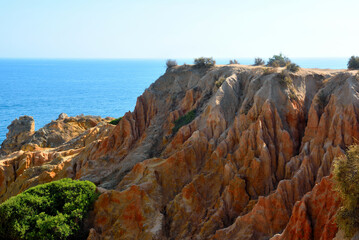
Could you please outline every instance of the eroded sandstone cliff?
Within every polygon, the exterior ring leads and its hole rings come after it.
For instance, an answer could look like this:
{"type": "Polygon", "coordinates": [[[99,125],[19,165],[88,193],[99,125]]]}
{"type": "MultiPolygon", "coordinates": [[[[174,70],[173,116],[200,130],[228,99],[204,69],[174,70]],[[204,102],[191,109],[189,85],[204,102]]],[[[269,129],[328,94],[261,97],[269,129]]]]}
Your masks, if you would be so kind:
{"type": "Polygon", "coordinates": [[[50,149],[45,139],[37,148],[24,148],[0,159],[0,201],[4,200],[34,185],[65,177],[90,180],[98,186],[102,193],[95,204],[93,225],[88,239],[270,239],[332,239],[337,231],[334,219],[340,201],[335,196],[329,176],[333,159],[343,153],[346,147],[359,139],[358,122],[359,92],[359,81],[355,71],[341,71],[302,69],[294,74],[277,69],[277,73],[266,74],[262,67],[231,65],[198,70],[190,66],[172,67],[139,97],[134,111],[126,113],[116,127],[103,123],[95,124],[75,138],[50,149]],[[195,108],[196,118],[173,134],[174,121],[195,108]],[[220,87],[214,83],[221,78],[226,79],[220,87]]]}

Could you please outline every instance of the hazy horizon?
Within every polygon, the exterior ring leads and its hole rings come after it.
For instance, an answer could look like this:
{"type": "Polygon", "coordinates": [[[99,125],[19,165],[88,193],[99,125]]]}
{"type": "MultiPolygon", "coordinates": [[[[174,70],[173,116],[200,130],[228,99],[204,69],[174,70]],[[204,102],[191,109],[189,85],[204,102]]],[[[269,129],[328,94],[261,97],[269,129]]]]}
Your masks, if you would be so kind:
{"type": "Polygon", "coordinates": [[[225,0],[220,2],[212,0],[196,0],[170,1],[158,0],[148,1],[140,0],[131,2],[110,0],[104,1],[86,0],[70,1],[18,0],[18,1],[0,1],[0,58],[63,59],[166,59],[170,58],[185,59],[203,56],[218,58],[248,58],[261,57],[265,59],[281,52],[290,58],[348,58],[353,55],[359,55],[357,44],[359,40],[359,32],[352,29],[358,18],[359,1],[345,0],[339,2],[332,0],[323,0],[294,2],[282,0],[267,1],[263,0],[251,1],[247,0],[243,1],[225,0]]]}

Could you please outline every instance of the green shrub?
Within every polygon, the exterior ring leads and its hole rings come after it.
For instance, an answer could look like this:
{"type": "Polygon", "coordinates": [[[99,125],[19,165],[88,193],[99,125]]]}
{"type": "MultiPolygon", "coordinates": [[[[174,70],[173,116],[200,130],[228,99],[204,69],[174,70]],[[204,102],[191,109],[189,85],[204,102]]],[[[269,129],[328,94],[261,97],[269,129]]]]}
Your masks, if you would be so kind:
{"type": "Polygon", "coordinates": [[[168,59],[166,62],[166,64],[167,68],[171,68],[175,66],[177,66],[177,61],[176,60],[168,59]]]}
{"type": "Polygon", "coordinates": [[[109,123],[113,125],[117,125],[120,121],[122,118],[122,117],[115,119],[109,122],[109,123]]]}
{"type": "Polygon", "coordinates": [[[175,121],[174,122],[175,126],[172,129],[172,133],[174,134],[183,126],[188,124],[194,120],[196,116],[196,110],[192,110],[175,121]]]}
{"type": "Polygon", "coordinates": [[[293,73],[298,72],[300,68],[297,64],[293,63],[291,63],[287,65],[286,68],[287,70],[293,72],[293,73]]]}
{"type": "Polygon", "coordinates": [[[9,199],[0,205],[0,239],[13,240],[23,239],[36,240],[75,239],[79,239],[80,230],[84,219],[87,213],[92,206],[96,196],[95,192],[96,186],[92,183],[88,181],[76,181],[69,179],[64,179],[40,185],[29,189],[9,199]]]}
{"type": "Polygon", "coordinates": [[[290,59],[285,56],[281,54],[279,55],[275,55],[271,58],[269,58],[267,65],[267,66],[274,67],[284,67],[289,64],[291,63],[290,59]]]}
{"type": "Polygon", "coordinates": [[[223,76],[221,76],[215,83],[216,87],[218,88],[222,85],[226,78],[223,76]]]}
{"type": "Polygon", "coordinates": [[[287,71],[282,71],[280,74],[279,72],[277,76],[279,80],[279,82],[282,86],[289,87],[293,86],[293,81],[291,77],[290,76],[287,71]]]}
{"type": "Polygon", "coordinates": [[[207,58],[201,57],[200,58],[196,58],[194,61],[194,66],[197,68],[206,68],[214,66],[216,62],[211,56],[211,58],[207,58]]]}
{"type": "Polygon", "coordinates": [[[280,84],[289,90],[288,95],[291,101],[292,100],[298,100],[297,94],[298,94],[296,89],[295,88],[293,83],[293,79],[290,76],[287,70],[283,70],[280,74],[279,72],[277,76],[280,84]]]}
{"type": "Polygon", "coordinates": [[[265,65],[265,61],[261,58],[255,58],[255,61],[253,65],[256,66],[258,66],[265,65]]]}
{"type": "Polygon", "coordinates": [[[263,68],[263,75],[269,75],[270,74],[278,72],[275,70],[277,69],[269,68],[263,68]]]}
{"type": "Polygon", "coordinates": [[[230,59],[229,64],[239,64],[239,62],[235,59],[231,60],[230,59]]]}
{"type": "Polygon", "coordinates": [[[336,220],[340,229],[342,229],[347,237],[351,238],[359,229],[359,145],[351,145],[348,149],[344,156],[335,159],[334,164],[334,177],[336,189],[340,196],[342,200],[342,206],[337,213],[336,220]]]}
{"type": "Polygon", "coordinates": [[[359,57],[357,56],[351,56],[351,58],[349,60],[347,65],[349,70],[354,70],[359,69],[359,57]]]}

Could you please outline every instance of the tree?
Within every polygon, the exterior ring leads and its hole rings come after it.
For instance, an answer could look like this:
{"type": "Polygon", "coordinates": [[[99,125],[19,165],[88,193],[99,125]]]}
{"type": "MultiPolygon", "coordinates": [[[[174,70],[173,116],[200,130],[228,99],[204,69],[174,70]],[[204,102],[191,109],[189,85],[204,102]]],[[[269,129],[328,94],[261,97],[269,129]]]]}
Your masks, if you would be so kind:
{"type": "Polygon", "coordinates": [[[265,61],[261,58],[255,58],[254,66],[258,66],[265,65],[265,61]]]}
{"type": "Polygon", "coordinates": [[[351,56],[351,58],[349,60],[347,65],[349,70],[354,70],[359,69],[359,57],[357,56],[351,56]]]}
{"type": "Polygon", "coordinates": [[[342,200],[342,206],[337,213],[336,220],[340,229],[342,229],[347,237],[351,238],[355,233],[359,231],[359,145],[351,145],[348,149],[344,156],[335,159],[334,166],[334,177],[336,189],[338,192],[342,200]]]}
{"type": "Polygon", "coordinates": [[[171,68],[175,66],[177,66],[177,64],[176,60],[168,59],[166,62],[166,64],[167,68],[171,68]]]}
{"type": "Polygon", "coordinates": [[[284,67],[292,62],[290,60],[289,58],[285,56],[280,53],[280,55],[275,55],[271,58],[269,58],[267,65],[267,66],[274,67],[284,67]]]}
{"type": "Polygon", "coordinates": [[[211,67],[215,65],[216,62],[212,57],[210,58],[201,57],[199,58],[194,59],[194,66],[197,68],[211,67]]]}
{"type": "Polygon", "coordinates": [[[289,63],[286,67],[287,70],[295,73],[295,72],[299,71],[300,68],[297,64],[293,63],[289,63]]]}

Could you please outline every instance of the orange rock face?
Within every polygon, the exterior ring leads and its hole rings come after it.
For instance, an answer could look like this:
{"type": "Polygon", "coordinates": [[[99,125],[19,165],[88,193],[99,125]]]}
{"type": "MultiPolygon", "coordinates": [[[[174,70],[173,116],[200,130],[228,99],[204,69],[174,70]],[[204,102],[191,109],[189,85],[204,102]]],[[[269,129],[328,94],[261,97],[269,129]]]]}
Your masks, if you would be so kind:
{"type": "Polygon", "coordinates": [[[331,179],[327,177],[325,177],[316,185],[311,192],[307,193],[301,200],[296,203],[292,211],[292,215],[283,233],[272,238],[273,240],[286,239],[290,240],[301,239],[305,240],[316,239],[333,239],[335,236],[338,230],[335,220],[335,215],[340,205],[340,200],[333,188],[333,183],[331,179]]]}
{"type": "Polygon", "coordinates": [[[126,113],[116,127],[98,124],[73,139],[53,149],[30,149],[7,156],[0,161],[0,198],[4,200],[33,185],[65,177],[88,180],[105,189],[95,204],[93,225],[88,239],[290,239],[332,239],[338,230],[333,218],[341,202],[336,196],[329,176],[333,159],[342,154],[347,147],[358,139],[359,82],[353,72],[302,69],[297,74],[279,72],[265,75],[261,67],[245,67],[232,65],[215,67],[210,69],[195,69],[190,66],[173,67],[148,88],[143,95],[139,97],[134,111],[126,113]],[[195,108],[197,113],[196,118],[173,133],[174,121],[195,108]],[[226,79],[220,87],[214,84],[221,76],[226,79]],[[283,82],[283,76],[291,77],[292,82],[283,82]]]}

